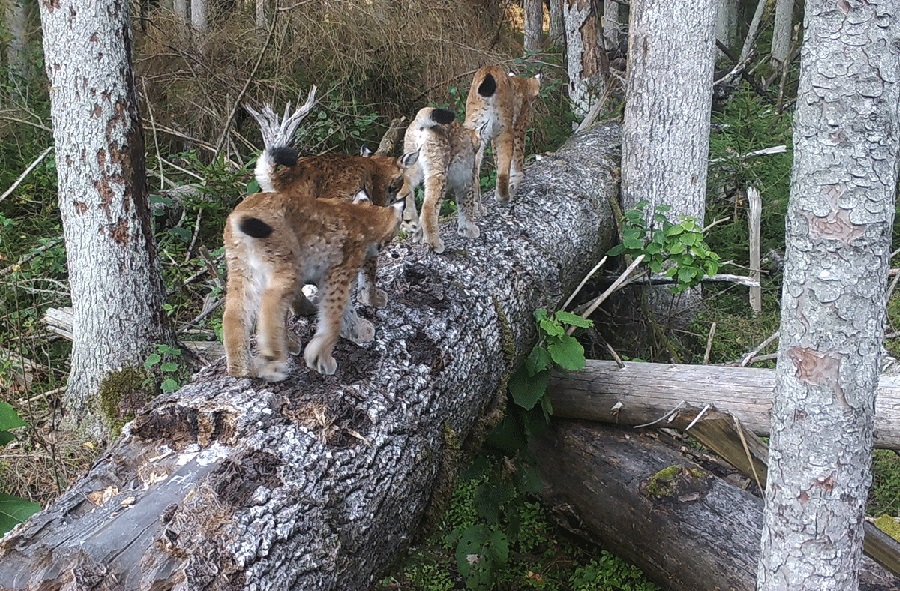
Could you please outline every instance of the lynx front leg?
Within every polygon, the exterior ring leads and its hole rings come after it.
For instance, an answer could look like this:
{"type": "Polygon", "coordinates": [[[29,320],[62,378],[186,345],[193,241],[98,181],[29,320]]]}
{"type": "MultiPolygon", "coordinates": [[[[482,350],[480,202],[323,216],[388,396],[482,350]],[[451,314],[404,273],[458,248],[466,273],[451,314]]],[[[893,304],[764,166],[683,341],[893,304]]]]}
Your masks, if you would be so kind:
{"type": "Polygon", "coordinates": [[[441,203],[446,187],[447,178],[444,172],[431,175],[424,180],[425,195],[422,212],[422,222],[423,240],[438,254],[443,253],[445,246],[439,234],[438,218],[441,203]]]}
{"type": "Polygon", "coordinates": [[[286,334],[286,319],[289,305],[293,299],[297,286],[292,275],[283,278],[271,279],[261,298],[257,335],[257,344],[259,351],[259,357],[257,363],[257,375],[267,381],[274,382],[284,380],[288,374],[288,363],[287,359],[288,345],[286,334]]]}
{"type": "Polygon", "coordinates": [[[477,216],[477,211],[476,194],[474,188],[476,183],[471,183],[468,187],[456,193],[458,221],[458,234],[468,238],[478,238],[480,235],[480,230],[474,221],[477,216]]]}
{"type": "Polygon", "coordinates": [[[248,310],[249,305],[256,305],[247,301],[244,277],[235,269],[229,269],[227,282],[225,310],[223,316],[223,338],[226,355],[227,374],[238,377],[252,375],[249,351],[249,337],[250,327],[255,316],[255,310],[248,310]]]}
{"type": "Polygon", "coordinates": [[[521,141],[516,137],[510,168],[509,187],[509,198],[514,199],[524,177],[524,137],[521,141]]]}
{"type": "Polygon", "coordinates": [[[346,261],[342,264],[331,268],[320,286],[320,297],[317,332],[305,349],[304,356],[308,367],[326,375],[331,375],[335,373],[337,364],[332,355],[334,347],[338,340],[341,330],[342,319],[349,300],[350,282],[356,268],[358,261],[346,261]]]}
{"type": "Polygon", "coordinates": [[[361,304],[380,308],[385,307],[387,302],[387,293],[376,287],[377,263],[377,257],[369,256],[364,261],[363,266],[358,275],[358,286],[357,299],[361,304]]]}
{"type": "Polygon", "coordinates": [[[496,190],[498,199],[502,202],[507,203],[510,199],[510,171],[513,148],[513,141],[512,134],[505,128],[492,143],[494,152],[497,174],[496,190]]]}

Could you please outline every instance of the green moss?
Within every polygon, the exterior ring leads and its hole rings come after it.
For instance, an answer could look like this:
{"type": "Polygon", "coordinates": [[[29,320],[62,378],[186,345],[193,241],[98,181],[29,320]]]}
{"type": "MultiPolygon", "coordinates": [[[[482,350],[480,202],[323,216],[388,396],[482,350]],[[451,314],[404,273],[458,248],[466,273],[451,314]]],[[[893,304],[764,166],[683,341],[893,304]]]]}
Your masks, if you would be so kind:
{"type": "Polygon", "coordinates": [[[119,435],[124,424],[134,418],[134,411],[147,402],[150,397],[146,391],[147,387],[147,373],[143,368],[125,367],[118,370],[108,373],[101,382],[98,393],[99,405],[104,421],[110,431],[110,435],[113,439],[119,435]]]}
{"type": "Polygon", "coordinates": [[[656,498],[660,498],[672,495],[676,491],[675,480],[682,472],[682,466],[678,465],[672,465],[654,474],[648,481],[646,488],[647,494],[656,498]]]}
{"type": "Polygon", "coordinates": [[[900,542],[900,523],[894,518],[886,514],[879,517],[875,520],[875,525],[882,531],[887,534],[895,540],[900,542]]]}

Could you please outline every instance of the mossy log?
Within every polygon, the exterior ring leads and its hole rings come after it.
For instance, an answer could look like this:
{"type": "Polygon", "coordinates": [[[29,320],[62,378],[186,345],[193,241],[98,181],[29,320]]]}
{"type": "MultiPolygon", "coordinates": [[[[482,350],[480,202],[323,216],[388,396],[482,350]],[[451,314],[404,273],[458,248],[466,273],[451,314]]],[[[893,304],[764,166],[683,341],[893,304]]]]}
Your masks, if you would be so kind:
{"type": "MultiPolygon", "coordinates": [[[[542,494],[566,527],[592,543],[607,547],[639,567],[648,577],[670,591],[720,590],[753,591],[756,587],[756,573],[762,527],[763,499],[735,484],[726,467],[663,433],[573,420],[554,420],[552,427],[531,443],[546,485],[542,494]]],[[[861,591],[892,591],[900,588],[900,580],[869,558],[864,556],[860,577],[861,591]]]]}
{"type": "MultiPolygon", "coordinates": [[[[383,254],[378,281],[390,298],[387,309],[362,311],[376,323],[376,341],[361,348],[343,340],[336,349],[337,373],[326,378],[297,365],[287,381],[274,385],[226,376],[221,361],[205,369],[180,391],[158,397],[125,426],[121,437],[70,490],[0,542],[0,589],[244,589],[365,590],[373,584],[410,541],[427,515],[448,493],[462,448],[474,445],[483,434],[492,405],[503,399],[505,379],[534,338],[533,310],[558,306],[609,246],[614,232],[607,199],[615,195],[620,129],[612,125],[594,127],[529,167],[517,199],[507,208],[485,195],[480,239],[457,238],[454,223],[441,227],[448,249],[438,256],[420,246],[401,241],[383,254]]],[[[306,343],[311,329],[302,319],[297,328],[306,343]]]]}

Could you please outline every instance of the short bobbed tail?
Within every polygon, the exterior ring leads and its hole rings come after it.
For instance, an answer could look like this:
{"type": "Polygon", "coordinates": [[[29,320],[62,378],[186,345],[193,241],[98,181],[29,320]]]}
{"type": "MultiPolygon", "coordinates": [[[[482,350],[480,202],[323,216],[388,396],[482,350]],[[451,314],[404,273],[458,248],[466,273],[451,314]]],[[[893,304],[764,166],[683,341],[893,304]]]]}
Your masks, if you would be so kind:
{"type": "Polygon", "coordinates": [[[243,217],[238,224],[238,229],[243,233],[253,238],[261,239],[269,237],[273,231],[273,227],[259,219],[254,217],[243,217]]]}

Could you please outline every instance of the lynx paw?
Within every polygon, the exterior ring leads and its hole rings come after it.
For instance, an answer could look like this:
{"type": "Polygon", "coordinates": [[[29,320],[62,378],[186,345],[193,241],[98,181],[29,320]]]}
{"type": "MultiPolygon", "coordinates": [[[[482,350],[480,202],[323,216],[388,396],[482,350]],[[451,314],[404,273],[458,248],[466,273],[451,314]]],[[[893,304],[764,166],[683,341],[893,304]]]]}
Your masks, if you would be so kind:
{"type": "Polygon", "coordinates": [[[464,223],[461,222],[458,226],[458,234],[464,237],[469,238],[478,238],[480,235],[480,230],[476,224],[472,222],[468,222],[464,223]]]}
{"type": "Polygon", "coordinates": [[[377,288],[372,288],[361,290],[358,295],[358,301],[364,305],[380,308],[386,307],[387,301],[387,296],[385,291],[377,288]]]}
{"type": "Polygon", "coordinates": [[[268,382],[280,382],[287,378],[289,374],[289,366],[287,360],[272,360],[261,358],[257,358],[256,363],[256,375],[268,382]]]}
{"type": "Polygon", "coordinates": [[[416,234],[418,234],[420,229],[420,225],[418,220],[404,220],[401,224],[401,230],[406,233],[411,235],[415,238],[416,234]]]}
{"type": "Polygon", "coordinates": [[[331,354],[332,351],[326,349],[323,337],[315,337],[306,347],[304,355],[307,366],[311,369],[313,369],[324,375],[333,375],[337,369],[337,364],[331,354]]]}

